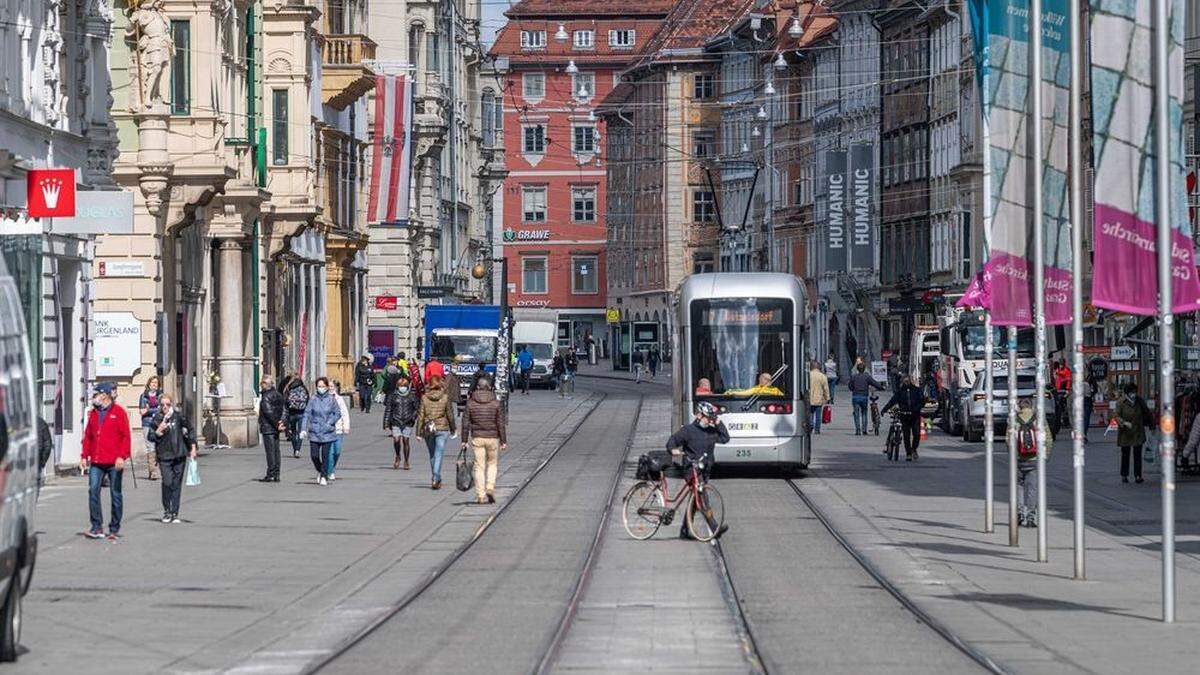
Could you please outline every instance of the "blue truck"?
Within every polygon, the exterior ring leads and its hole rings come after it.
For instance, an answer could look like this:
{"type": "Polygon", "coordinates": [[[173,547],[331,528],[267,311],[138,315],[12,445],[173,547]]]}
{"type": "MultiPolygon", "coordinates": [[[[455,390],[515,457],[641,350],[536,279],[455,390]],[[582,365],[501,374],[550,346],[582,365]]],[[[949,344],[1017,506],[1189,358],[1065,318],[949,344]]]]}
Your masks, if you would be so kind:
{"type": "Polygon", "coordinates": [[[508,391],[507,380],[509,355],[508,332],[501,324],[501,308],[496,305],[426,305],[424,312],[424,361],[436,360],[442,362],[445,368],[458,376],[460,384],[460,397],[465,395],[476,373],[481,369],[493,375],[497,391],[502,395],[508,391]]]}

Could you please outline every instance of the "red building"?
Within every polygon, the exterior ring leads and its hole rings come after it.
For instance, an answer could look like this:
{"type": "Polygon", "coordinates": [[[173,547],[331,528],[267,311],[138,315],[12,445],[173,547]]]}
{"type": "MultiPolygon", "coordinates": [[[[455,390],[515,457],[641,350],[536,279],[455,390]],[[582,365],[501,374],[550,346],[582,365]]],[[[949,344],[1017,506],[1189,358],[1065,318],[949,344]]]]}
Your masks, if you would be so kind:
{"type": "Polygon", "coordinates": [[[672,0],[645,0],[633,3],[610,0],[523,0],[507,11],[508,24],[499,31],[491,51],[502,77],[506,168],[509,173],[503,187],[501,241],[509,272],[508,301],[519,319],[526,308],[558,321],[560,346],[580,346],[590,333],[598,344],[607,344],[605,261],[606,231],[604,125],[592,110],[620,81],[620,72],[631,64],[674,4],[672,0]]]}

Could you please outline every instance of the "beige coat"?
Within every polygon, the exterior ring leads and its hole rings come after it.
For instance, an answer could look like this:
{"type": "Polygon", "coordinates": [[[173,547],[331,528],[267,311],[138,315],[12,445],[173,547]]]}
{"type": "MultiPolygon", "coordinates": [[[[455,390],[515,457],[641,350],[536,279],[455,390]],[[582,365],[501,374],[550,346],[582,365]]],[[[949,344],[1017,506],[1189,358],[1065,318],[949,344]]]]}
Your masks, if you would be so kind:
{"type": "Polygon", "coordinates": [[[825,374],[817,370],[809,370],[809,405],[824,405],[828,403],[830,399],[830,393],[828,380],[825,374]]]}

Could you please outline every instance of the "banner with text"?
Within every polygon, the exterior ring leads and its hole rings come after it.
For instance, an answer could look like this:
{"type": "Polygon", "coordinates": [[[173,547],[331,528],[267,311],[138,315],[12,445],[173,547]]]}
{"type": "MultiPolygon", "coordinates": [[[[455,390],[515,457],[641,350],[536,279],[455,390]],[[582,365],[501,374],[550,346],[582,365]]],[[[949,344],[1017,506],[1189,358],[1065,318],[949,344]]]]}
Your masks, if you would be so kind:
{"type": "Polygon", "coordinates": [[[876,184],[875,149],[873,145],[857,144],[850,147],[849,156],[849,231],[850,269],[875,269],[874,240],[874,205],[876,197],[876,184]]]}
{"type": "Polygon", "coordinates": [[[846,171],[847,167],[847,152],[839,150],[826,152],[826,169],[825,173],[827,201],[826,256],[826,271],[835,273],[846,272],[848,263],[847,252],[846,207],[847,191],[846,171]]]}
{"type": "MultiPolygon", "coordinates": [[[[1093,305],[1142,316],[1156,314],[1158,301],[1156,234],[1159,218],[1155,208],[1156,183],[1153,67],[1151,62],[1152,2],[1093,4],[1091,12],[1092,49],[1091,72],[1094,131],[1095,180],[1093,305]]],[[[1170,122],[1170,212],[1167,219],[1172,232],[1173,311],[1190,312],[1200,308],[1200,292],[1187,207],[1186,178],[1181,131],[1184,59],[1183,45],[1184,1],[1172,0],[1169,9],[1171,14],[1168,53],[1168,115],[1170,122]]]]}

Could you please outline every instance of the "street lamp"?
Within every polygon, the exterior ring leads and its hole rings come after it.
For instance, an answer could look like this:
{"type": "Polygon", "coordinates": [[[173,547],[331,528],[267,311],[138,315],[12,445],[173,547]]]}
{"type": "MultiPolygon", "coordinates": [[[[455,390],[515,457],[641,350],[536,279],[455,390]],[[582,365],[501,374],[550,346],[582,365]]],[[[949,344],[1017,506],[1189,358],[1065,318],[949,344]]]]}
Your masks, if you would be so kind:
{"type": "Polygon", "coordinates": [[[572,75],[577,74],[579,70],[573,59],[570,59],[565,69],[565,72],[572,75]]]}
{"type": "Polygon", "coordinates": [[[483,258],[473,266],[471,271],[472,277],[478,280],[482,280],[488,276],[488,266],[484,263],[500,264],[501,268],[501,288],[499,296],[499,303],[502,319],[507,320],[508,309],[507,302],[508,270],[507,257],[494,257],[492,258],[483,258]]]}
{"type": "Polygon", "coordinates": [[[564,24],[560,23],[554,36],[557,41],[561,42],[566,41],[569,37],[564,24]]]}

